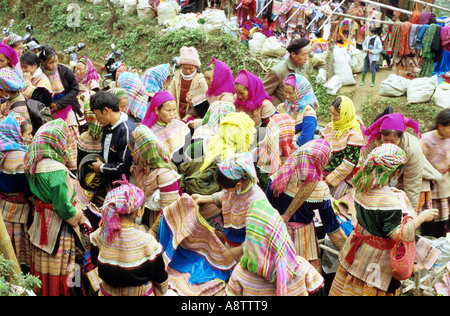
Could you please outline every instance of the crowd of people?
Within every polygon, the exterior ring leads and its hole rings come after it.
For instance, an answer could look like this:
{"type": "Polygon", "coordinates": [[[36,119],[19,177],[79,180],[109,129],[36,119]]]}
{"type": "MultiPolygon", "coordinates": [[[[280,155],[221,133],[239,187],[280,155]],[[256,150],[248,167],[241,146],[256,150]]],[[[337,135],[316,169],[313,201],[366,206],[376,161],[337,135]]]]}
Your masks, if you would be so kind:
{"type": "Polygon", "coordinates": [[[169,288],[181,295],[307,295],[321,293],[324,281],[317,235],[320,226],[339,254],[339,266],[328,295],[399,295],[400,283],[391,267],[390,252],[398,240],[415,241],[417,231],[426,236],[445,237],[449,230],[450,164],[450,108],[441,110],[432,129],[421,136],[418,123],[388,108],[366,127],[358,120],[352,99],[339,95],[331,104],[319,105],[330,108],[330,122],[318,135],[316,111],[319,104],[311,85],[301,71],[309,56],[309,39],[295,39],[288,45],[289,58],[278,65],[263,79],[244,69],[234,76],[226,63],[214,57],[203,72],[196,47],[181,47],[178,65],[162,64],[149,69],[141,76],[124,64],[113,73],[114,83],[101,90],[97,71],[87,56],[80,57],[74,70],[60,63],[53,47],[45,46],[37,53],[29,51],[22,53],[22,39],[13,35],[0,44],[0,210],[18,263],[42,282],[35,292],[44,296],[71,295],[70,276],[82,253],[83,275],[88,275],[90,292],[94,295],[113,296],[164,295],[169,288]],[[380,274],[374,283],[368,267],[378,265],[380,274]],[[413,216],[413,221],[403,222],[405,216],[413,216]]]}

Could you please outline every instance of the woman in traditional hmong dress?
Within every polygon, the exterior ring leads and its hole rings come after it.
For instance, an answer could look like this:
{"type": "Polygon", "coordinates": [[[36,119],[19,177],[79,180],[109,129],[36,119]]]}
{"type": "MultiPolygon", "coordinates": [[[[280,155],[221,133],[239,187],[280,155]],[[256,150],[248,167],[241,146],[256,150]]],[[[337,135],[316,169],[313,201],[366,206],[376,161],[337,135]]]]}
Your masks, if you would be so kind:
{"type": "Polygon", "coordinates": [[[13,69],[9,67],[4,68],[0,69],[0,97],[6,101],[0,104],[0,120],[8,116],[11,112],[15,112],[19,114],[26,119],[30,119],[30,117],[26,103],[26,99],[21,92],[25,87],[25,82],[22,77],[18,72],[13,69]]]}
{"type": "Polygon", "coordinates": [[[78,57],[77,65],[75,69],[75,75],[79,83],[80,88],[80,92],[85,92],[90,95],[100,90],[99,85],[99,76],[95,67],[90,59],[85,56],[78,57]]]}
{"type": "Polygon", "coordinates": [[[367,144],[361,151],[361,160],[364,161],[372,150],[384,143],[393,143],[400,147],[405,152],[407,159],[405,170],[399,182],[396,187],[403,190],[406,194],[415,210],[419,213],[423,207],[427,208],[431,208],[431,189],[430,185],[431,181],[440,181],[442,176],[430,163],[423,154],[419,138],[421,137],[419,129],[419,124],[413,120],[405,118],[401,113],[394,113],[384,115],[379,118],[368,128],[362,133],[368,137],[367,144]],[[417,137],[405,131],[409,127],[413,128],[417,137]]]}
{"type": "Polygon", "coordinates": [[[295,123],[293,118],[286,113],[283,113],[272,116],[267,126],[265,137],[256,150],[257,167],[258,177],[260,181],[260,185],[264,191],[267,188],[268,178],[280,168],[295,149],[295,123]]]}
{"type": "Polygon", "coordinates": [[[243,244],[243,255],[239,263],[234,269],[225,290],[226,296],[306,296],[320,289],[323,285],[324,279],[308,261],[297,254],[285,224],[278,213],[267,200],[257,200],[252,203],[247,213],[245,224],[246,230],[245,242],[243,244]]]}
{"type": "Polygon", "coordinates": [[[265,194],[257,184],[258,180],[251,153],[237,153],[221,162],[215,172],[215,179],[222,191],[207,196],[195,194],[191,195],[198,204],[209,203],[213,203],[221,208],[223,220],[224,234],[226,242],[232,247],[240,247],[245,238],[245,218],[250,205],[253,201],[266,198],[265,194]]]}
{"type": "Polygon", "coordinates": [[[198,206],[190,196],[184,193],[181,197],[171,204],[164,208],[158,231],[158,239],[164,250],[164,258],[167,265],[167,271],[169,275],[169,286],[180,295],[188,296],[215,295],[225,288],[225,283],[229,278],[236,264],[235,254],[230,250],[229,251],[218,237],[215,231],[200,214],[198,206]]]}
{"type": "Polygon", "coordinates": [[[147,69],[141,77],[141,80],[145,89],[148,91],[150,97],[152,97],[155,93],[166,90],[170,83],[173,76],[173,72],[169,64],[163,64],[147,69]]]}
{"type": "Polygon", "coordinates": [[[222,100],[213,102],[210,106],[203,119],[198,119],[203,124],[195,128],[192,137],[192,143],[188,149],[187,154],[194,159],[203,156],[205,152],[210,140],[217,134],[220,124],[227,115],[232,112],[235,112],[235,107],[233,103],[234,99],[232,95],[227,94],[222,96],[222,100]]]}
{"type": "Polygon", "coordinates": [[[84,157],[89,154],[102,154],[102,147],[101,143],[102,133],[102,126],[97,120],[95,115],[90,108],[90,100],[87,100],[84,104],[84,117],[86,121],[87,126],[87,130],[80,135],[77,146],[78,146],[77,163],[78,167],[84,157]]]}
{"type": "MultiPolygon", "coordinates": [[[[391,250],[402,233],[401,227],[402,217],[401,202],[389,184],[394,179],[400,177],[407,160],[405,152],[399,147],[393,144],[382,144],[371,152],[358,173],[353,179],[354,195],[358,223],[346,242],[339,255],[340,264],[330,290],[330,296],[390,296],[397,295],[401,282],[393,278],[390,262],[390,256],[391,250]]],[[[423,212],[412,221],[405,223],[403,230],[405,241],[415,241],[415,229],[425,221],[431,221],[437,210],[429,209],[423,212]]]]}
{"type": "Polygon", "coordinates": [[[289,74],[286,78],[284,83],[286,99],[284,103],[279,104],[277,107],[277,113],[287,113],[295,120],[295,135],[300,134],[297,139],[296,142],[300,147],[314,138],[315,131],[317,125],[316,110],[319,104],[312,87],[308,80],[300,74],[289,74]]]}
{"type": "Polygon", "coordinates": [[[23,72],[22,75],[26,83],[26,86],[22,93],[27,99],[31,99],[36,100],[41,102],[47,106],[50,107],[52,97],[53,93],[51,86],[50,80],[48,78],[43,72],[41,68],[41,63],[38,56],[32,51],[27,51],[20,57],[20,61],[23,72]]]}
{"type": "Polygon", "coordinates": [[[325,181],[330,187],[332,196],[338,200],[346,194],[347,190],[351,188],[351,181],[358,163],[361,149],[365,144],[364,138],[362,134],[360,125],[355,116],[355,109],[352,101],[348,97],[340,96],[332,102],[331,109],[331,121],[321,132],[325,140],[331,145],[332,151],[330,160],[324,169],[325,181]]]}
{"type": "Polygon", "coordinates": [[[311,262],[317,269],[321,271],[314,220],[315,215],[314,210],[318,210],[324,230],[337,250],[341,249],[346,237],[339,223],[332,207],[328,186],[321,180],[323,167],[328,163],[331,152],[331,147],[324,139],[310,141],[296,150],[292,154],[278,171],[271,176],[266,192],[269,201],[280,213],[291,232],[297,254],[311,262]]]}
{"type": "Polygon", "coordinates": [[[126,72],[121,72],[117,80],[117,84],[119,88],[125,89],[127,93],[129,98],[128,103],[126,107],[125,113],[133,118],[135,122],[140,122],[142,121],[149,106],[149,94],[145,88],[139,76],[135,73],[126,71],[126,72]]]}
{"type": "MultiPolygon", "coordinates": [[[[1,43],[7,45],[13,49],[17,53],[17,57],[19,60],[23,52],[24,41],[23,38],[15,34],[11,34],[3,39],[1,43]]],[[[22,71],[20,63],[17,63],[17,64],[13,66],[16,71],[21,75],[22,75],[22,71]]]]}
{"type": "Polygon", "coordinates": [[[434,190],[432,192],[432,206],[439,210],[439,215],[432,223],[424,223],[422,226],[422,234],[426,236],[445,237],[450,228],[449,223],[450,183],[450,109],[447,108],[439,112],[436,118],[435,126],[428,132],[422,135],[421,142],[422,148],[425,156],[434,167],[438,171],[443,175],[443,179],[435,184],[434,190]]]}
{"type": "Polygon", "coordinates": [[[83,212],[74,206],[75,191],[72,180],[65,165],[67,160],[65,156],[69,145],[69,129],[63,119],[57,119],[43,125],[36,134],[25,156],[24,164],[29,186],[35,198],[35,209],[33,222],[29,230],[31,245],[31,274],[39,277],[42,282],[39,292],[44,296],[69,295],[69,284],[66,278],[74,271],[76,246],[82,246],[79,242],[79,230],[78,225],[84,222],[85,218],[83,212]]]}
{"type": "Polygon", "coordinates": [[[156,239],[134,223],[136,218],[142,216],[145,199],[143,191],[126,181],[118,181],[121,185],[108,192],[102,207],[102,226],[90,235],[92,263],[98,267],[98,274],[101,280],[99,296],[147,296],[164,295],[167,290],[167,283],[168,277],[162,255],[163,249],[156,239]]]}
{"type": "Polygon", "coordinates": [[[145,200],[146,212],[145,216],[148,220],[144,220],[144,224],[149,226],[151,229],[150,233],[156,236],[161,216],[161,212],[163,208],[169,205],[180,197],[180,175],[176,172],[176,168],[171,162],[170,155],[162,143],[146,125],[140,125],[133,131],[130,143],[130,149],[133,160],[132,168],[136,186],[140,188],[145,194],[145,200]],[[159,194],[160,202],[155,204],[152,199],[153,194],[159,194]]]}
{"type": "Polygon", "coordinates": [[[190,143],[190,131],[185,123],[175,118],[176,108],[175,98],[168,91],[160,91],[153,96],[149,106],[142,121],[142,124],[150,128],[166,148],[170,155],[172,161],[177,165],[184,161],[184,153],[186,148],[190,143]]]}
{"type": "Polygon", "coordinates": [[[241,70],[237,75],[235,81],[235,91],[237,97],[235,103],[236,111],[238,112],[242,111],[249,115],[255,123],[255,127],[267,126],[269,118],[275,114],[275,109],[273,103],[272,105],[273,98],[266,94],[262,81],[255,75],[245,70],[241,70]]]}
{"type": "Polygon", "coordinates": [[[31,218],[30,207],[31,205],[29,200],[31,193],[25,174],[25,167],[23,163],[28,143],[31,142],[31,137],[32,126],[30,121],[25,119],[17,113],[13,112],[0,122],[0,208],[1,214],[12,243],[19,264],[24,265],[29,267],[30,263],[29,258],[29,249],[28,226],[31,218]]]}
{"type": "Polygon", "coordinates": [[[224,94],[228,94],[235,95],[234,82],[234,77],[230,69],[227,64],[215,58],[213,58],[210,62],[207,69],[205,71],[205,78],[208,85],[208,89],[206,93],[208,101],[211,104],[216,101],[221,101],[224,94]]]}
{"type": "MultiPolygon", "coordinates": [[[[220,124],[217,135],[213,137],[207,147],[205,155],[198,161],[191,161],[182,163],[178,168],[180,173],[184,176],[181,187],[183,191],[191,195],[193,194],[210,195],[221,190],[214,177],[214,173],[219,163],[224,160],[239,152],[249,152],[250,146],[253,142],[255,133],[254,122],[248,115],[242,112],[232,112],[227,115],[220,124]]],[[[223,227],[220,208],[213,203],[201,204],[201,214],[206,219],[216,228],[221,232],[223,227]]]]}
{"type": "Polygon", "coordinates": [[[68,157],[67,167],[72,171],[77,170],[77,143],[79,136],[79,123],[76,114],[80,117],[84,117],[77,98],[79,91],[79,86],[74,74],[69,68],[59,63],[56,51],[46,45],[38,56],[42,64],[42,69],[45,75],[49,78],[52,88],[53,94],[50,106],[52,117],[56,119],[60,118],[67,123],[69,130],[69,136],[74,139],[68,148],[72,156],[68,157]]]}

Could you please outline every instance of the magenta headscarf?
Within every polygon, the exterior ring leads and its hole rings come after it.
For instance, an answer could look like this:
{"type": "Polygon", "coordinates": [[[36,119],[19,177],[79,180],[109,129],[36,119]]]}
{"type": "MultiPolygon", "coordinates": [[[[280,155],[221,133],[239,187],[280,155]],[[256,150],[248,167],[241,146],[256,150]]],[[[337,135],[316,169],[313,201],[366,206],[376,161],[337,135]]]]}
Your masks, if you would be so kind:
{"type": "Polygon", "coordinates": [[[172,94],[167,91],[158,91],[152,98],[149,105],[144,117],[141,123],[145,125],[150,128],[151,127],[155,124],[158,118],[155,109],[159,107],[166,102],[170,100],[175,100],[175,99],[172,95],[172,94]]]}
{"type": "Polygon", "coordinates": [[[252,111],[261,108],[264,100],[269,99],[272,103],[273,98],[269,96],[266,92],[262,81],[255,75],[245,70],[241,70],[236,77],[235,82],[244,86],[248,88],[248,97],[246,101],[242,101],[238,98],[236,99],[235,104],[236,108],[241,108],[245,111],[252,111]]]}
{"type": "Polygon", "coordinates": [[[0,43],[0,53],[6,56],[10,61],[10,65],[13,67],[15,67],[18,63],[19,61],[17,52],[11,47],[3,43],[0,43]]]}
{"type": "Polygon", "coordinates": [[[235,94],[234,83],[234,77],[230,69],[227,64],[215,58],[210,61],[209,66],[213,64],[214,68],[214,73],[212,82],[210,87],[206,93],[208,97],[211,97],[212,95],[219,96],[224,93],[230,93],[235,94]]]}
{"type": "Polygon", "coordinates": [[[403,132],[409,127],[414,129],[414,133],[421,139],[421,134],[419,130],[419,123],[411,119],[406,118],[400,113],[394,113],[392,114],[388,114],[383,116],[376,121],[368,128],[364,131],[364,135],[369,137],[367,144],[368,145],[372,142],[380,137],[380,130],[394,130],[403,132]]]}
{"type": "Polygon", "coordinates": [[[99,81],[99,76],[95,67],[91,60],[85,56],[81,56],[78,60],[78,62],[80,62],[86,65],[86,73],[83,78],[79,78],[76,76],[78,81],[83,84],[88,83],[93,80],[99,81]]]}

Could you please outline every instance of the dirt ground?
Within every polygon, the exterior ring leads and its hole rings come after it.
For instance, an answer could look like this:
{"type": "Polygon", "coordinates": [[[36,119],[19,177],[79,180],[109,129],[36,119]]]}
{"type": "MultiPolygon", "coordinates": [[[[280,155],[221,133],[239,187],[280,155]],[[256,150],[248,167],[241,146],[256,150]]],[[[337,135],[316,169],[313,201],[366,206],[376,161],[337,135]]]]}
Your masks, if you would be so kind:
{"type": "Polygon", "coordinates": [[[368,97],[373,95],[378,96],[379,92],[380,83],[388,77],[392,72],[390,69],[379,69],[376,74],[375,86],[370,88],[371,78],[371,73],[367,74],[364,87],[360,85],[362,74],[360,73],[355,75],[356,85],[344,86],[337,92],[340,94],[345,93],[350,95],[356,109],[357,115],[361,115],[361,107],[364,102],[368,97]]]}

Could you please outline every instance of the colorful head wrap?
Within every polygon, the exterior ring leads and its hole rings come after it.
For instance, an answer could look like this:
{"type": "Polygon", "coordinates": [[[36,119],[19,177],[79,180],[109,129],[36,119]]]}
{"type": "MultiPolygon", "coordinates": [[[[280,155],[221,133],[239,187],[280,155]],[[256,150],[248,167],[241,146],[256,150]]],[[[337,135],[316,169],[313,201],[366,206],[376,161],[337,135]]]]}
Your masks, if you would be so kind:
{"type": "Polygon", "coordinates": [[[134,213],[137,210],[143,205],[145,197],[143,191],[134,185],[129,183],[123,174],[123,180],[116,181],[112,184],[121,184],[121,185],[109,191],[105,198],[102,208],[102,231],[109,243],[113,242],[116,237],[120,236],[122,223],[119,215],[125,215],[134,213]]]}
{"type": "Polygon", "coordinates": [[[84,106],[84,116],[87,124],[88,130],[87,132],[95,139],[99,139],[101,137],[103,128],[101,124],[98,121],[95,114],[93,112],[90,107],[90,99],[89,99],[85,101],[84,106]]]}
{"type": "Polygon", "coordinates": [[[77,77],[77,79],[81,84],[87,83],[93,80],[98,81],[99,77],[96,69],[91,60],[85,56],[83,56],[78,59],[78,63],[82,63],[87,66],[86,67],[86,72],[82,79],[77,77]]]}
{"type": "Polygon", "coordinates": [[[356,131],[361,131],[360,124],[356,118],[356,111],[353,103],[351,99],[345,96],[339,96],[341,99],[341,103],[339,111],[340,111],[340,119],[336,122],[332,122],[332,130],[337,130],[336,137],[338,140],[343,133],[351,129],[358,130],[356,131]]]}
{"type": "Polygon", "coordinates": [[[258,161],[257,164],[271,175],[281,168],[282,163],[281,156],[282,154],[285,158],[289,157],[296,147],[295,146],[294,138],[295,134],[295,121],[290,115],[286,113],[278,114],[271,117],[267,126],[265,138],[264,138],[259,147],[258,161]]]}
{"type": "Polygon", "coordinates": [[[25,167],[25,171],[30,175],[34,177],[36,165],[39,161],[45,158],[50,158],[64,164],[66,163],[65,154],[67,143],[67,136],[69,133],[66,122],[61,119],[55,119],[41,126],[34,136],[32,142],[28,148],[24,161],[25,167]]]}
{"type": "Polygon", "coordinates": [[[361,169],[353,179],[352,181],[355,192],[366,192],[372,188],[386,185],[392,173],[401,165],[406,164],[407,160],[405,152],[398,146],[388,143],[390,144],[383,144],[371,151],[361,169]]]}
{"type": "Polygon", "coordinates": [[[380,138],[380,130],[394,130],[398,131],[403,132],[409,127],[413,128],[415,134],[421,137],[419,127],[419,123],[412,119],[408,119],[404,117],[401,113],[394,113],[392,114],[384,115],[376,121],[368,128],[364,131],[364,135],[369,137],[367,144],[368,145],[375,140],[380,138]]]}
{"type": "Polygon", "coordinates": [[[287,160],[283,165],[280,170],[275,173],[271,176],[272,182],[272,188],[275,196],[277,196],[291,186],[301,187],[302,185],[306,185],[311,182],[320,181],[322,178],[322,173],[329,160],[331,153],[331,146],[325,139],[318,139],[316,140],[311,140],[296,150],[287,160]]]}
{"type": "Polygon", "coordinates": [[[158,118],[158,117],[155,110],[160,107],[160,106],[166,102],[171,100],[175,100],[175,99],[170,92],[166,91],[160,91],[155,94],[152,98],[143,119],[141,123],[149,127],[151,127],[157,122],[158,118]]]}
{"type": "Polygon", "coordinates": [[[262,107],[262,103],[266,98],[272,102],[273,98],[269,96],[266,92],[262,81],[255,75],[245,70],[241,70],[236,77],[235,82],[244,86],[248,89],[248,97],[246,101],[242,101],[238,98],[236,99],[235,104],[236,108],[241,108],[245,111],[253,111],[262,107]]]}
{"type": "Polygon", "coordinates": [[[243,112],[233,112],[228,114],[219,126],[218,134],[213,137],[207,147],[204,162],[200,170],[202,171],[210,165],[215,159],[224,160],[237,152],[248,152],[251,144],[254,139],[255,130],[254,123],[250,116],[243,112]]]}
{"type": "Polygon", "coordinates": [[[9,67],[5,67],[5,68],[0,69],[0,90],[1,90],[9,92],[18,92],[24,89],[26,84],[22,76],[15,70],[9,67]]]}
{"type": "Polygon", "coordinates": [[[171,163],[170,154],[161,142],[147,126],[141,124],[131,133],[135,140],[134,148],[131,154],[134,159],[134,171],[144,170],[147,173],[153,170],[160,168],[175,169],[171,163]]]}
{"type": "Polygon", "coordinates": [[[234,83],[234,77],[230,69],[227,64],[215,58],[213,58],[210,62],[208,66],[214,65],[214,73],[212,82],[210,87],[206,93],[208,97],[211,97],[212,95],[219,96],[224,93],[230,93],[235,94],[234,83]]]}
{"type": "Polygon", "coordinates": [[[156,66],[145,71],[141,78],[144,87],[148,92],[152,92],[157,93],[157,92],[165,90],[168,77],[170,73],[170,64],[162,64],[157,66],[156,66]]]}
{"type": "Polygon", "coordinates": [[[25,119],[19,114],[15,112],[11,112],[7,117],[0,121],[0,166],[7,151],[20,151],[27,152],[27,147],[21,133],[21,128],[20,126],[25,119]]]}
{"type": "Polygon", "coordinates": [[[203,122],[203,123],[208,125],[216,134],[220,124],[226,116],[230,113],[235,112],[235,107],[233,103],[228,101],[214,101],[210,106],[205,116],[208,120],[203,122]]]}
{"type": "Polygon", "coordinates": [[[119,88],[124,88],[129,97],[126,112],[139,120],[143,119],[148,107],[148,102],[149,96],[142,83],[139,76],[137,74],[130,72],[123,72],[120,76],[117,83],[119,88]]]}
{"type": "Polygon", "coordinates": [[[288,233],[287,228],[277,210],[273,208],[267,200],[262,199],[252,202],[247,213],[245,242],[242,245],[243,255],[240,261],[240,265],[251,272],[263,277],[267,280],[276,284],[276,292],[278,296],[285,296],[287,293],[287,284],[301,271],[300,267],[301,263],[297,257],[292,240],[288,233]]]}
{"type": "Polygon", "coordinates": [[[285,83],[291,85],[293,76],[295,79],[294,94],[290,103],[287,99],[285,102],[285,105],[287,113],[295,112],[296,113],[300,113],[307,105],[311,105],[315,110],[319,106],[318,101],[315,95],[312,87],[308,80],[303,76],[299,74],[290,74],[285,78],[285,83]]]}
{"type": "Polygon", "coordinates": [[[10,65],[13,67],[14,67],[18,64],[19,60],[17,52],[11,47],[10,46],[3,43],[0,43],[0,53],[6,56],[9,60],[10,65]]]}
{"type": "Polygon", "coordinates": [[[258,182],[258,177],[255,170],[252,156],[248,151],[243,153],[237,153],[222,161],[218,166],[222,174],[226,176],[227,178],[235,180],[239,180],[244,178],[249,179],[254,183],[258,182]]]}
{"type": "Polygon", "coordinates": [[[128,100],[129,98],[129,97],[125,89],[121,88],[111,88],[111,89],[107,91],[114,94],[119,98],[119,101],[124,100],[128,100]]]}
{"type": "Polygon", "coordinates": [[[4,38],[1,43],[5,44],[9,46],[11,46],[16,43],[20,41],[23,41],[23,38],[21,36],[14,34],[13,34],[4,38]]]}

